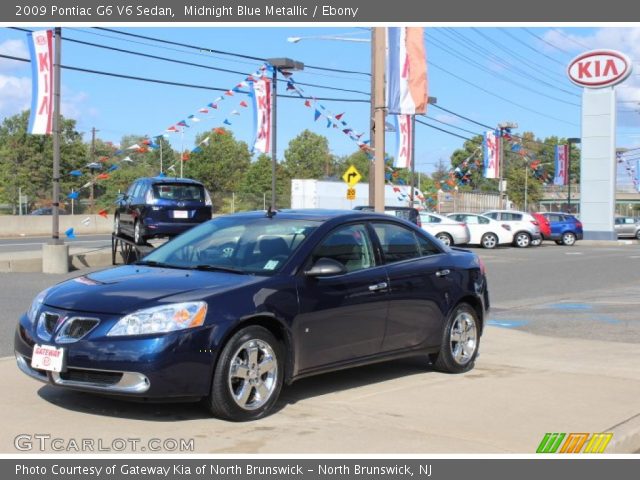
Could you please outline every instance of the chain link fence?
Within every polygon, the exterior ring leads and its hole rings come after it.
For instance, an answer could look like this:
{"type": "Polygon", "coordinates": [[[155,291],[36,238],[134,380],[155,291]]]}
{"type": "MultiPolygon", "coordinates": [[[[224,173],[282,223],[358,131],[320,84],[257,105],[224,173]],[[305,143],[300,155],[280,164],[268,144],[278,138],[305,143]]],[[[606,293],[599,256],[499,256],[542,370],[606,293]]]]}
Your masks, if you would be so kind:
{"type": "MultiPolygon", "coordinates": [[[[271,204],[271,191],[259,194],[243,192],[219,192],[211,194],[214,214],[227,214],[245,211],[262,210],[266,210],[271,204]]],[[[290,208],[291,204],[291,199],[290,194],[277,195],[276,202],[279,209],[290,208]]]]}

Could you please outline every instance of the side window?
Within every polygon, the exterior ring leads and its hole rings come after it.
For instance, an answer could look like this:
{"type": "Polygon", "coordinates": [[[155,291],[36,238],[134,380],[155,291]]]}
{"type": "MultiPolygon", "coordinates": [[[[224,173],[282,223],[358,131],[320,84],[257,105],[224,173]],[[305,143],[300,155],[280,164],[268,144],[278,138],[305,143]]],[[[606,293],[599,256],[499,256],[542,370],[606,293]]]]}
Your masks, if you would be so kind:
{"type": "Polygon", "coordinates": [[[486,214],[485,215],[485,216],[493,219],[496,220],[498,219],[498,213],[496,212],[490,212],[486,214]]]}
{"type": "Polygon", "coordinates": [[[398,225],[387,223],[374,223],[373,227],[379,239],[386,262],[387,263],[393,263],[410,259],[417,258],[422,256],[421,250],[415,232],[404,227],[398,225]]]}
{"type": "Polygon", "coordinates": [[[502,219],[506,221],[520,221],[522,220],[522,216],[521,214],[507,213],[503,213],[502,215],[502,219]]]}
{"type": "Polygon", "coordinates": [[[361,224],[356,224],[337,228],[329,234],[315,250],[312,255],[312,262],[314,263],[320,258],[331,258],[343,264],[348,272],[356,271],[371,267],[375,265],[372,245],[366,227],[361,224]]]}
{"type": "Polygon", "coordinates": [[[477,218],[479,224],[489,224],[490,222],[490,220],[489,219],[482,216],[478,216],[474,218],[477,218]]]}
{"type": "Polygon", "coordinates": [[[140,199],[141,195],[141,193],[144,187],[144,183],[142,182],[138,182],[133,192],[132,197],[137,200],[140,199]]]}
{"type": "Polygon", "coordinates": [[[468,224],[475,224],[482,223],[479,221],[479,217],[478,217],[474,215],[468,215],[463,218],[459,220],[462,221],[468,224]]]}
{"type": "Polygon", "coordinates": [[[134,192],[138,184],[137,182],[134,182],[129,188],[126,193],[128,197],[133,197],[134,192]]]}

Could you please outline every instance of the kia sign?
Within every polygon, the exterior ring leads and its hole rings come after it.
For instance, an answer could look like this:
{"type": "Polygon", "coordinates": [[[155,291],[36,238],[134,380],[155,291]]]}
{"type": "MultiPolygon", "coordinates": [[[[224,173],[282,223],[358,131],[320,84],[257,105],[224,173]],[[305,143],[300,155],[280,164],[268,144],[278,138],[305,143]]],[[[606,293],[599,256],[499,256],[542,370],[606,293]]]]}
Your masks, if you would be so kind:
{"type": "Polygon", "coordinates": [[[629,58],[622,53],[612,50],[594,50],[582,54],[574,59],[569,65],[567,72],[570,79],[576,85],[588,88],[601,88],[618,84],[625,80],[630,74],[632,70],[632,64],[629,58]]]}

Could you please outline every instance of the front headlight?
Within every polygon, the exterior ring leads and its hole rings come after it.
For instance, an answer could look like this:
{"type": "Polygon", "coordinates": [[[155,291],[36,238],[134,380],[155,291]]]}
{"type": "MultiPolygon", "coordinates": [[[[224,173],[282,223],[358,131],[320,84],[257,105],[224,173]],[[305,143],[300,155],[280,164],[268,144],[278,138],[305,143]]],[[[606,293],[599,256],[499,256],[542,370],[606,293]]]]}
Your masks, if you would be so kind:
{"type": "Polygon", "coordinates": [[[43,303],[47,293],[51,289],[47,288],[36,295],[27,313],[27,317],[31,323],[34,323],[37,317],[38,312],[43,303]]]}
{"type": "Polygon", "coordinates": [[[208,305],[204,302],[186,302],[184,303],[169,304],[137,311],[122,318],[111,328],[107,335],[112,336],[139,335],[147,334],[164,333],[196,327],[203,325],[206,315],[208,305]]]}

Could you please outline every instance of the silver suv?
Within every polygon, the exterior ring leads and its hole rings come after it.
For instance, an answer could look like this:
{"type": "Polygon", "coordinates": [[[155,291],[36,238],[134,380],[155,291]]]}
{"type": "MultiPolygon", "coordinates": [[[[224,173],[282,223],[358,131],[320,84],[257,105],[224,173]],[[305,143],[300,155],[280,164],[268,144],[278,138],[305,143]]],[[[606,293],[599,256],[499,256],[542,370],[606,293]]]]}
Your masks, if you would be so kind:
{"type": "Polygon", "coordinates": [[[635,238],[640,240],[640,221],[633,217],[616,217],[614,221],[614,227],[616,233],[619,238],[627,237],[635,238]]]}
{"type": "Polygon", "coordinates": [[[483,213],[483,215],[506,224],[510,226],[513,233],[513,245],[517,247],[524,248],[534,245],[539,245],[542,240],[539,224],[533,216],[525,212],[510,210],[491,210],[483,213]]]}

